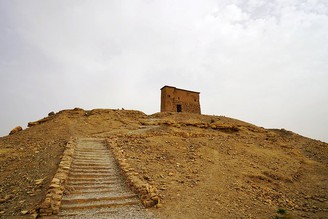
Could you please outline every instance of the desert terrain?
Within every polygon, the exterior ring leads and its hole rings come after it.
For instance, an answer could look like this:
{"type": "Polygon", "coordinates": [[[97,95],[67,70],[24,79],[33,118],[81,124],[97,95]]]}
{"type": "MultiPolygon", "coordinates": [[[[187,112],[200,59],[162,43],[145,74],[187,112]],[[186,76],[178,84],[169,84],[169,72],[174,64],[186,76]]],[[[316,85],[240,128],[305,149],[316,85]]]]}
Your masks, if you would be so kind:
{"type": "Polygon", "coordinates": [[[304,137],[284,129],[266,129],[238,120],[222,116],[215,116],[181,113],[158,113],[147,115],[139,111],[102,109],[86,110],[76,108],[50,114],[41,120],[30,123],[29,128],[0,138],[0,218],[31,218],[36,217],[50,183],[56,171],[66,144],[72,138],[98,138],[111,140],[122,153],[126,160],[142,180],[157,188],[161,203],[149,210],[159,218],[320,218],[328,218],[328,143],[304,137]]]}

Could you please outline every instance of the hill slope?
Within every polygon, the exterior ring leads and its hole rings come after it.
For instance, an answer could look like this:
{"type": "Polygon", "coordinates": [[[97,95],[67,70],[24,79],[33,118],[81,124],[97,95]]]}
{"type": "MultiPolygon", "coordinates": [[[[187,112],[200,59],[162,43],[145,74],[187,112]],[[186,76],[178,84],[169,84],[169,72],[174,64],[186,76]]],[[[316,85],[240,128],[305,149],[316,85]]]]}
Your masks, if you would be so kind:
{"type": "Polygon", "coordinates": [[[286,210],[291,217],[328,218],[328,144],[307,138],[285,130],[270,130],[237,120],[220,116],[212,116],[178,113],[159,113],[148,116],[139,111],[117,110],[90,110],[75,109],[65,110],[34,123],[31,123],[32,127],[12,135],[0,138],[0,216],[21,215],[32,213],[44,198],[46,189],[56,170],[66,142],[72,137],[98,137],[112,139],[121,150],[127,160],[134,168],[141,178],[157,187],[162,200],[162,207],[151,210],[161,218],[269,218],[274,216],[279,208],[286,210]]]}

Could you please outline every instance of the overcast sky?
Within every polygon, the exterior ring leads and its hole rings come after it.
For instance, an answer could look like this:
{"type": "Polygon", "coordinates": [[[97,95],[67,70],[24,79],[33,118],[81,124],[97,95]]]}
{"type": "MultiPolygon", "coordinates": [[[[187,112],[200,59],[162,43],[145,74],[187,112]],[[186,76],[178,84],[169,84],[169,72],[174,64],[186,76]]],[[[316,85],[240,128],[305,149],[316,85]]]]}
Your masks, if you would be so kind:
{"type": "Polygon", "coordinates": [[[78,107],[86,109],[103,108],[120,108],[140,110],[148,114],[160,111],[160,88],[165,85],[169,85],[201,92],[201,105],[203,114],[228,116],[268,128],[284,128],[306,136],[328,142],[328,0],[197,0],[135,0],[131,1],[113,0],[74,1],[42,0],[0,0],[0,136],[7,135],[11,129],[18,125],[26,128],[27,122],[44,118],[49,112],[78,107]]]}

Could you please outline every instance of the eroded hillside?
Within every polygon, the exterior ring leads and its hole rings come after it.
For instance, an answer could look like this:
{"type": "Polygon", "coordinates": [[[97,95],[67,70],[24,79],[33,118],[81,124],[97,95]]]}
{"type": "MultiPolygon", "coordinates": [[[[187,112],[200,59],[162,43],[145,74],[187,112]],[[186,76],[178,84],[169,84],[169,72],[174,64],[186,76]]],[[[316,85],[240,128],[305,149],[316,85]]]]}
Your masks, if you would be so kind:
{"type": "Polygon", "coordinates": [[[90,110],[75,109],[65,110],[34,123],[27,129],[12,135],[0,138],[0,182],[0,216],[5,217],[12,215],[27,215],[37,209],[44,197],[49,184],[57,168],[65,143],[72,137],[91,137],[108,138],[121,150],[126,159],[142,179],[157,187],[161,200],[161,206],[151,210],[161,218],[267,218],[284,215],[275,213],[279,209],[287,210],[287,216],[298,218],[328,218],[328,148],[326,143],[306,138],[286,130],[270,130],[237,120],[221,116],[212,116],[178,113],[159,113],[148,116],[139,111],[117,110],[90,110]]]}

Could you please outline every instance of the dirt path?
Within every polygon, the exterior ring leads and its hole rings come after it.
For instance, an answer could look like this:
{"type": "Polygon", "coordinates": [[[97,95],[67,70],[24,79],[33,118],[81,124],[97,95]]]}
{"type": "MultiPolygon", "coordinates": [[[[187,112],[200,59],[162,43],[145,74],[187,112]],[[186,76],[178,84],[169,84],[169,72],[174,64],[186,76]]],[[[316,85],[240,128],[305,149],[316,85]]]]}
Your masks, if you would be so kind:
{"type": "Polygon", "coordinates": [[[73,157],[74,158],[69,175],[59,215],[60,218],[154,218],[141,204],[136,195],[129,190],[126,186],[115,163],[114,159],[102,139],[91,138],[87,139],[79,139],[78,144],[73,157]]]}

